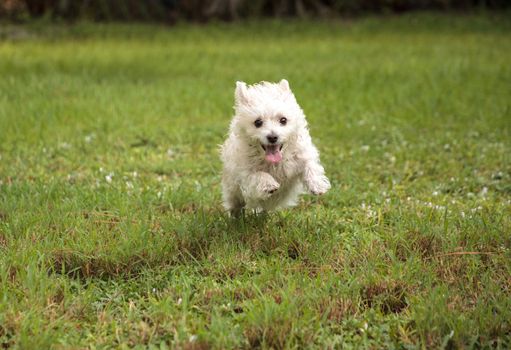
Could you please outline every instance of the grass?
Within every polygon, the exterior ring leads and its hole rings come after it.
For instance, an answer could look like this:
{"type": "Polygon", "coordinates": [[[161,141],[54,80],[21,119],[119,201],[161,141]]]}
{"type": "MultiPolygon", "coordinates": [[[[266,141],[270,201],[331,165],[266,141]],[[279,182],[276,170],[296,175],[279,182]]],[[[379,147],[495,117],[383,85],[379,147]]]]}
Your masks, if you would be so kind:
{"type": "Polygon", "coordinates": [[[162,26],[80,24],[71,27],[34,23],[22,27],[5,26],[0,35],[0,217],[0,348],[185,348],[508,348],[511,344],[511,23],[508,15],[487,14],[458,16],[420,15],[337,22],[255,22],[228,24],[162,26]],[[221,166],[217,153],[231,119],[234,81],[278,80],[287,77],[306,114],[333,189],[321,199],[305,195],[297,208],[261,216],[249,215],[238,221],[228,218],[221,208],[219,182],[221,166]]]}

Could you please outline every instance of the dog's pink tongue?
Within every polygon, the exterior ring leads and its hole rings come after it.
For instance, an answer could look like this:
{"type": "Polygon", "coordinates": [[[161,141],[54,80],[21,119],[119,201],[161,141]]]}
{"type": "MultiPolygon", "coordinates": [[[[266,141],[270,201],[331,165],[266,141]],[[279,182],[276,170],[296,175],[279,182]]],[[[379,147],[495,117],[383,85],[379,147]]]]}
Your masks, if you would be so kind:
{"type": "Polygon", "coordinates": [[[266,150],[265,159],[269,162],[275,164],[279,163],[282,159],[282,155],[281,153],[278,145],[274,145],[276,146],[266,146],[266,150]]]}

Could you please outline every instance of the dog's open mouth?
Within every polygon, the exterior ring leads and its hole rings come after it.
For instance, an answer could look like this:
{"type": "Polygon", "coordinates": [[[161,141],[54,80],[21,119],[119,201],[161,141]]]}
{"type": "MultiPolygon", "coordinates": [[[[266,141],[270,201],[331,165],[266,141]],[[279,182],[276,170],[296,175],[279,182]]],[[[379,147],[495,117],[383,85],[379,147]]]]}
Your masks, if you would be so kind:
{"type": "Polygon", "coordinates": [[[283,144],[277,144],[265,145],[261,144],[262,147],[265,152],[265,157],[266,161],[270,163],[275,164],[279,163],[282,159],[282,155],[281,150],[282,150],[283,144]]]}

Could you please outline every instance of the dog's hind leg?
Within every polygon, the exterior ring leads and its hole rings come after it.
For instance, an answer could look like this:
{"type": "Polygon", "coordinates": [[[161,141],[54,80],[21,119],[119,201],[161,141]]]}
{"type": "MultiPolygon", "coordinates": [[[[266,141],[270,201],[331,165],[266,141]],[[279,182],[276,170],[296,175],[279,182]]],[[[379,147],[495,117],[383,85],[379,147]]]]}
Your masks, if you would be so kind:
{"type": "Polygon", "coordinates": [[[235,200],[229,203],[229,209],[228,207],[229,214],[233,217],[240,217],[243,212],[245,205],[245,203],[241,200],[238,198],[235,199],[235,200]]]}
{"type": "Polygon", "coordinates": [[[245,203],[242,198],[239,189],[234,188],[225,186],[223,193],[223,204],[225,209],[228,210],[231,215],[236,217],[240,215],[245,205],[245,203]]]}

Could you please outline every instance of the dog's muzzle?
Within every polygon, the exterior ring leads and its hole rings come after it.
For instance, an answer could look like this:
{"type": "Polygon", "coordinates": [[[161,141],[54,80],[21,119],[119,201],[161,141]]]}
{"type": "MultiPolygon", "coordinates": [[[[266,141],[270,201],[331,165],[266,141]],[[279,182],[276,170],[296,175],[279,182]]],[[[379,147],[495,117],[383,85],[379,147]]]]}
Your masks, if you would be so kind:
{"type": "Polygon", "coordinates": [[[265,160],[268,162],[272,164],[278,164],[282,159],[282,155],[281,151],[283,146],[283,144],[273,144],[265,145],[261,144],[262,147],[265,152],[265,160]]]}

